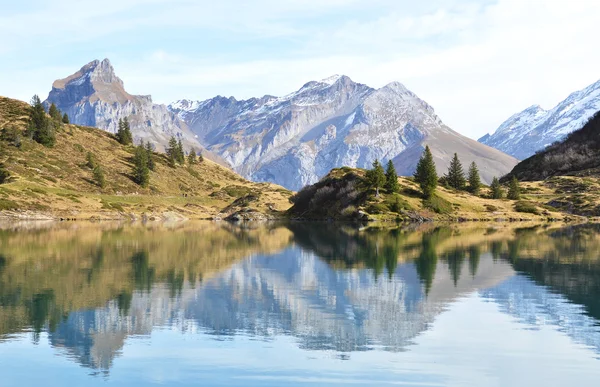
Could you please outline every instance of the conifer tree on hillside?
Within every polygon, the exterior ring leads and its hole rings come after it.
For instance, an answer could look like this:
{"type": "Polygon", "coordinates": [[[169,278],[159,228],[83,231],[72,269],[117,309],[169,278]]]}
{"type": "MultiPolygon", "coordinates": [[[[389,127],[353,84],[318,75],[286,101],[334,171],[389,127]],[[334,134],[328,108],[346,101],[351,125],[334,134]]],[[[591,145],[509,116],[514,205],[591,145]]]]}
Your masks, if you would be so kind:
{"type": "Polygon", "coordinates": [[[95,182],[100,188],[104,188],[106,184],[105,178],[103,170],[100,165],[96,165],[93,170],[93,178],[95,182]]]}
{"type": "Polygon", "coordinates": [[[86,166],[93,170],[97,165],[97,163],[95,157],[91,152],[87,152],[86,159],[86,166]]]}
{"type": "Polygon", "coordinates": [[[380,196],[379,195],[379,188],[383,186],[386,182],[385,171],[377,158],[373,163],[373,168],[367,172],[366,177],[369,186],[376,189],[376,197],[380,196]]]}
{"type": "Polygon", "coordinates": [[[0,184],[2,184],[6,182],[10,176],[10,174],[8,170],[6,168],[4,164],[0,163],[0,184]]]}
{"type": "Polygon", "coordinates": [[[434,193],[437,186],[438,178],[436,168],[430,148],[427,145],[417,165],[414,176],[415,180],[419,185],[425,197],[430,198],[434,193]]]}
{"type": "Polygon", "coordinates": [[[180,139],[179,138],[177,145],[177,153],[176,151],[177,157],[177,161],[180,165],[184,165],[185,163],[185,154],[183,148],[182,140],[180,139]]]}
{"type": "Polygon", "coordinates": [[[52,147],[55,143],[56,138],[55,135],[55,130],[53,125],[48,118],[40,99],[37,95],[34,95],[31,102],[31,108],[29,114],[29,120],[27,129],[27,133],[32,139],[41,144],[48,147],[52,147]]]}
{"type": "Polygon", "coordinates": [[[478,196],[480,192],[481,188],[481,181],[478,168],[475,162],[472,162],[469,168],[468,178],[469,186],[469,190],[473,195],[478,196]]]}
{"type": "Polygon", "coordinates": [[[54,121],[59,123],[62,122],[62,115],[60,111],[56,106],[54,103],[52,103],[49,108],[48,113],[49,115],[54,121]]]}
{"type": "Polygon", "coordinates": [[[386,180],[385,187],[388,193],[396,193],[399,191],[398,176],[394,166],[392,160],[389,160],[387,165],[386,174],[385,172],[386,180]]]}
{"type": "Polygon", "coordinates": [[[168,148],[167,146],[166,151],[167,157],[169,161],[169,165],[174,168],[176,163],[178,159],[177,152],[178,154],[178,144],[176,139],[172,136],[169,141],[168,148]]]}
{"type": "Polygon", "coordinates": [[[119,119],[118,130],[116,135],[118,142],[124,145],[133,145],[133,137],[130,129],[130,125],[126,116],[124,119],[119,119]]]}
{"type": "Polygon", "coordinates": [[[491,190],[491,197],[494,199],[500,199],[504,196],[503,190],[497,177],[494,177],[492,182],[490,186],[491,190]]]}
{"type": "Polygon", "coordinates": [[[520,188],[518,179],[514,176],[513,176],[510,182],[508,191],[507,198],[511,200],[520,200],[520,188]]]}
{"type": "Polygon", "coordinates": [[[146,151],[147,155],[147,159],[148,163],[147,163],[149,170],[154,171],[156,166],[155,164],[154,155],[154,148],[151,142],[149,141],[144,144],[142,140],[142,145],[146,151]]]}
{"type": "Polygon", "coordinates": [[[135,150],[133,162],[134,162],[133,169],[133,177],[135,182],[144,188],[148,186],[149,182],[149,170],[148,165],[147,152],[145,148],[140,145],[135,148],[135,150]]]}
{"type": "Polygon", "coordinates": [[[188,163],[190,166],[193,165],[197,164],[197,156],[194,148],[192,148],[188,156],[188,163]]]}
{"type": "Polygon", "coordinates": [[[64,113],[62,117],[62,122],[65,124],[69,124],[70,122],[69,118],[67,114],[68,113],[64,113]]]}
{"type": "Polygon", "coordinates": [[[204,158],[202,153],[201,151],[198,155],[198,163],[200,163],[204,162],[204,158]]]}
{"type": "Polygon", "coordinates": [[[455,189],[460,190],[464,189],[466,182],[462,165],[458,157],[457,153],[454,153],[454,156],[449,166],[448,173],[444,176],[448,186],[455,189]]]}

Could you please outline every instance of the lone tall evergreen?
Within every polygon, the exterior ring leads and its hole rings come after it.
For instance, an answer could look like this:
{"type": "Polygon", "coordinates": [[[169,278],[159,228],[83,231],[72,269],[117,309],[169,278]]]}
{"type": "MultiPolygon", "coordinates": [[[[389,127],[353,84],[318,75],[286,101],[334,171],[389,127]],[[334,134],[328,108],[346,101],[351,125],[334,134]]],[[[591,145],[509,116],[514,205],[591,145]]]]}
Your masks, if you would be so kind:
{"type": "Polygon", "coordinates": [[[419,185],[425,197],[430,198],[434,193],[437,186],[438,178],[435,165],[432,154],[429,147],[427,145],[418,163],[414,176],[415,180],[419,185]]]}
{"type": "Polygon", "coordinates": [[[152,171],[156,170],[155,169],[155,164],[154,155],[153,153],[154,149],[152,143],[149,141],[145,143],[145,146],[143,142],[141,143],[143,144],[147,154],[147,161],[148,168],[152,171]]]}
{"type": "Polygon", "coordinates": [[[183,148],[182,140],[180,138],[177,143],[177,153],[176,151],[177,156],[177,160],[180,165],[184,165],[185,163],[185,154],[183,148]]]}
{"type": "Polygon", "coordinates": [[[448,185],[452,188],[459,190],[464,189],[466,182],[462,165],[458,157],[457,153],[454,153],[454,156],[449,166],[448,172],[445,177],[448,185]]]}
{"type": "Polygon", "coordinates": [[[494,177],[491,186],[490,184],[491,191],[491,195],[492,199],[500,199],[502,198],[504,194],[501,186],[499,181],[497,177],[494,177]]]}
{"type": "Polygon", "coordinates": [[[469,191],[474,195],[478,196],[480,192],[481,188],[481,181],[478,168],[475,162],[472,162],[469,168],[468,177],[469,187],[469,191]]]}
{"type": "Polygon", "coordinates": [[[166,153],[169,161],[169,165],[174,168],[176,163],[178,160],[178,144],[176,139],[172,136],[169,141],[168,148],[167,146],[166,153]]]}
{"type": "Polygon", "coordinates": [[[388,193],[396,193],[399,191],[398,176],[392,161],[389,159],[387,166],[385,175],[386,179],[385,187],[388,193]]]}
{"type": "Polygon", "coordinates": [[[367,172],[366,176],[369,186],[376,189],[376,196],[379,197],[379,188],[386,184],[386,177],[385,172],[380,162],[376,159],[373,163],[373,168],[367,172]]]}
{"type": "Polygon", "coordinates": [[[29,120],[27,129],[27,133],[37,142],[48,147],[52,147],[56,142],[54,126],[47,116],[44,108],[39,97],[34,95],[31,102],[31,107],[29,115],[29,120]]]}
{"type": "Polygon", "coordinates": [[[147,153],[146,149],[141,145],[136,147],[134,157],[133,175],[134,181],[138,184],[143,187],[147,187],[149,183],[149,173],[147,153]]]}
{"type": "Polygon", "coordinates": [[[507,198],[511,200],[520,200],[520,189],[519,182],[515,176],[513,176],[510,182],[508,191],[507,198]]]}
{"type": "Polygon", "coordinates": [[[119,119],[118,130],[116,136],[118,141],[123,145],[129,145],[133,144],[133,139],[128,120],[126,116],[124,119],[119,119]]]}

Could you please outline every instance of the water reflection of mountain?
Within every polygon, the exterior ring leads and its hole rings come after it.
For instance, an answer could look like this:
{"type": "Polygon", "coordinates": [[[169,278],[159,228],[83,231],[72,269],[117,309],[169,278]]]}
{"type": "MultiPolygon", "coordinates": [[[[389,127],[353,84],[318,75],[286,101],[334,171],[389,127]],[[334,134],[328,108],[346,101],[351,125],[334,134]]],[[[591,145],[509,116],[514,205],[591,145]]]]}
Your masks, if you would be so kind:
{"type": "MultiPolygon", "coordinates": [[[[52,281],[18,269],[22,267],[0,252],[0,328],[17,315],[5,312],[17,308],[37,330],[48,328],[50,343],[81,364],[94,369],[109,370],[129,336],[149,335],[154,328],[167,326],[182,331],[197,330],[216,339],[238,335],[248,335],[267,340],[278,335],[294,336],[300,347],[308,350],[367,351],[374,348],[395,351],[406,350],[418,335],[426,330],[447,307],[462,296],[476,291],[499,304],[501,309],[529,325],[538,326],[540,321],[558,327],[578,342],[590,345],[600,353],[600,333],[595,329],[598,288],[597,263],[591,257],[600,250],[599,234],[587,229],[565,233],[534,228],[525,230],[436,228],[418,232],[401,230],[360,230],[322,225],[293,225],[241,237],[233,229],[216,239],[215,234],[150,234],[123,256],[104,253],[102,270],[92,271],[94,259],[83,265],[86,275],[92,274],[89,290],[101,283],[111,285],[102,292],[113,295],[100,306],[94,297],[88,306],[66,313],[54,306],[70,301],[58,285],[43,291],[36,289],[16,306],[16,295],[30,292],[32,278],[47,285],[71,282],[82,269],[77,265],[71,270],[64,261],[54,261],[66,276],[52,281]],[[212,266],[201,263],[211,259],[205,250],[201,260],[190,259],[199,247],[224,257],[212,260],[212,266]],[[118,286],[105,280],[93,282],[105,276],[124,282],[118,286]],[[31,275],[15,281],[14,272],[31,275]],[[212,238],[210,243],[195,242],[199,237],[212,238]],[[283,246],[273,250],[264,246],[283,246]],[[218,248],[209,247],[218,241],[218,248]]],[[[113,247],[126,239],[103,236],[113,247]]],[[[88,250],[76,245],[79,252],[88,250]]]]}

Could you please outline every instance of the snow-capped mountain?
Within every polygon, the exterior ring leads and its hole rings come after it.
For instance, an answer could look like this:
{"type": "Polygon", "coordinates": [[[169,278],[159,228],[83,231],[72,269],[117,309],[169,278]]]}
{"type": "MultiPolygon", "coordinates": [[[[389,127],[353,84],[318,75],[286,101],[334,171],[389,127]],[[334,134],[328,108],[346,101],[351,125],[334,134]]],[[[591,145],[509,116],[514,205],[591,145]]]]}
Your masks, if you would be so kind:
{"type": "Polygon", "coordinates": [[[83,66],[80,70],[66,78],[55,81],[45,104],[55,103],[58,108],[69,115],[71,122],[76,124],[97,127],[115,133],[118,128],[118,120],[127,117],[130,123],[135,142],[141,140],[153,142],[158,149],[162,149],[172,135],[181,138],[187,148],[195,147],[198,151],[201,146],[186,124],[163,105],[153,104],[151,96],[137,96],[127,93],[122,80],[116,76],[113,66],[107,58],[102,61],[95,60],[83,66]]]}
{"type": "Polygon", "coordinates": [[[512,116],[507,120],[492,134],[488,134],[479,139],[480,142],[505,152],[519,159],[525,159],[554,142],[562,140],[570,133],[581,128],[596,112],[600,111],[600,80],[582,90],[573,93],[551,110],[544,110],[539,105],[532,106],[512,116]]]}
{"type": "Polygon", "coordinates": [[[308,82],[297,91],[283,97],[267,96],[238,101],[234,98],[217,97],[204,101],[181,100],[169,105],[169,109],[185,121],[206,147],[226,160],[239,173],[252,180],[273,182],[295,190],[315,182],[335,167],[346,166],[368,168],[376,158],[384,161],[393,160],[400,174],[412,175],[425,144],[431,147],[439,172],[445,172],[454,152],[458,153],[465,165],[474,160],[479,166],[484,180],[488,182],[495,176],[505,175],[516,164],[516,160],[510,156],[465,137],[447,127],[436,115],[433,108],[397,81],[378,89],[354,82],[347,76],[336,75],[323,80],[308,82]]]}

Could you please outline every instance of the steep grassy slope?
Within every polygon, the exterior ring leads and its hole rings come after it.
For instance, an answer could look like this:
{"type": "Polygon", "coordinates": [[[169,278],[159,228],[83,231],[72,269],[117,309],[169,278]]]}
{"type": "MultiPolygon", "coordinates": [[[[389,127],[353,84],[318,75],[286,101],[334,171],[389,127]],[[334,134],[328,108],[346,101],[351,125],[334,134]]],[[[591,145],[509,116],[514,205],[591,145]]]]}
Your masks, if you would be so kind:
{"type": "Polygon", "coordinates": [[[45,147],[25,137],[22,132],[26,126],[29,106],[21,101],[0,97],[0,128],[15,128],[22,139],[20,147],[16,147],[12,141],[0,140],[0,161],[10,174],[10,178],[0,186],[0,209],[5,215],[26,217],[109,218],[146,216],[163,218],[174,217],[203,218],[228,215],[239,210],[274,215],[288,208],[290,192],[273,184],[249,182],[227,169],[208,160],[198,165],[170,167],[164,154],[155,153],[156,169],[150,175],[150,186],[145,189],[136,184],[131,178],[133,147],[125,147],[118,143],[111,134],[98,129],[73,125],[65,125],[58,131],[56,145],[52,148],[45,147]],[[102,190],[94,183],[91,170],[85,165],[88,152],[92,153],[104,170],[107,184],[102,190]]]}
{"type": "Polygon", "coordinates": [[[596,113],[584,127],[572,133],[563,141],[550,146],[518,164],[503,180],[507,180],[514,175],[519,179],[528,181],[541,180],[554,176],[576,175],[600,176],[600,113],[596,113]]]}
{"type": "MultiPolygon", "coordinates": [[[[596,207],[594,197],[584,198],[567,208],[562,205],[565,200],[569,200],[568,186],[584,183],[578,177],[573,180],[557,179],[546,182],[521,183],[522,197],[520,201],[490,199],[489,187],[483,188],[481,196],[474,196],[464,191],[459,191],[438,187],[436,194],[431,200],[424,200],[416,183],[411,178],[399,177],[400,190],[399,194],[388,194],[383,189],[377,198],[373,189],[367,187],[364,180],[365,170],[348,168],[333,169],[330,174],[317,183],[300,191],[292,197],[293,205],[288,212],[289,217],[304,219],[368,219],[391,220],[442,220],[446,221],[461,220],[475,220],[479,221],[500,220],[538,221],[545,220],[569,220],[578,217],[572,215],[593,216],[600,216],[600,206],[596,207]]],[[[589,183],[600,188],[598,180],[589,179],[589,183]]]]}

